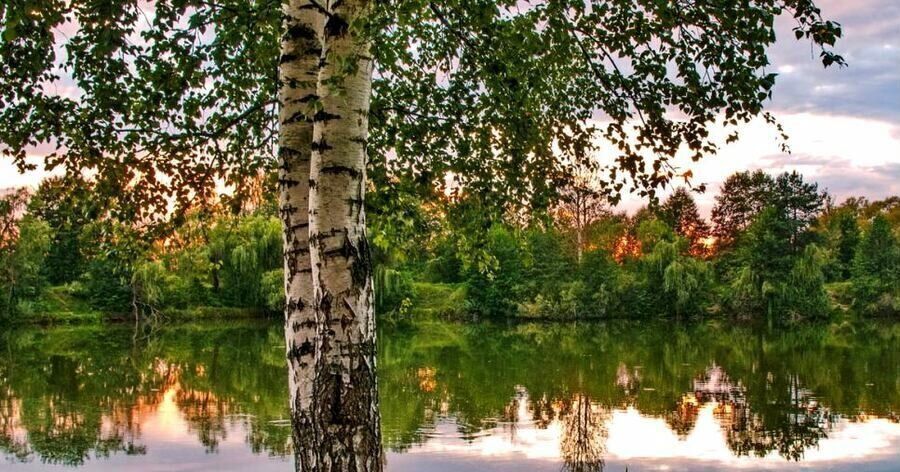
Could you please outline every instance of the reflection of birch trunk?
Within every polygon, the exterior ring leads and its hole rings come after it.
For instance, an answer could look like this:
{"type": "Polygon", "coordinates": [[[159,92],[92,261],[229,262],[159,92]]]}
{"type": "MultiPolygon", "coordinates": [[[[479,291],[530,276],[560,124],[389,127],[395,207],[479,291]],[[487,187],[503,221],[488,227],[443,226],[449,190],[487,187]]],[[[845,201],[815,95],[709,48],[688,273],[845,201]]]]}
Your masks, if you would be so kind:
{"type": "Polygon", "coordinates": [[[608,433],[606,426],[607,412],[598,405],[593,405],[587,395],[578,395],[572,400],[570,412],[562,418],[563,424],[563,432],[561,444],[561,449],[564,462],[563,470],[567,472],[601,472],[604,467],[604,454],[606,450],[606,440],[608,433]]]}

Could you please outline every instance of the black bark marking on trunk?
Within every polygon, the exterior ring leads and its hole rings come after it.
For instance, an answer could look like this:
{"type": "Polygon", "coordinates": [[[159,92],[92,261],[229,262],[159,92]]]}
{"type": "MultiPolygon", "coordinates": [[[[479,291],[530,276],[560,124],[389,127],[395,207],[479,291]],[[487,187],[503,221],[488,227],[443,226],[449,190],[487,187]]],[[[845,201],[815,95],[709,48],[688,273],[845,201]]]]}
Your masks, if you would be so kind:
{"type": "Polygon", "coordinates": [[[292,188],[300,184],[300,181],[294,179],[286,178],[280,178],[276,181],[280,189],[292,188]]]}
{"type": "Polygon", "coordinates": [[[338,165],[332,165],[320,168],[320,174],[330,174],[334,175],[341,174],[345,174],[349,175],[353,179],[358,179],[361,175],[361,171],[357,169],[351,167],[338,165]]]}
{"type": "Polygon", "coordinates": [[[331,38],[344,36],[348,32],[349,28],[348,22],[339,16],[332,14],[327,20],[324,26],[324,34],[326,38],[331,38]]]}
{"type": "Polygon", "coordinates": [[[292,326],[295,333],[300,331],[302,329],[311,329],[316,327],[316,321],[308,319],[301,321],[295,321],[292,326]]]}
{"type": "Polygon", "coordinates": [[[333,296],[328,292],[324,291],[319,302],[319,309],[326,319],[330,316],[333,296]]]}
{"type": "Polygon", "coordinates": [[[284,125],[292,124],[302,122],[308,122],[310,121],[305,112],[301,110],[294,113],[282,121],[281,124],[284,125]]]}
{"type": "Polygon", "coordinates": [[[313,93],[312,94],[308,94],[296,100],[297,103],[308,103],[312,101],[318,100],[319,96],[317,94],[313,93]]]}
{"type": "Polygon", "coordinates": [[[291,349],[288,353],[288,359],[296,359],[298,360],[308,356],[311,356],[315,354],[315,347],[311,342],[307,340],[299,345],[292,345],[291,349]]]}
{"type": "Polygon", "coordinates": [[[330,381],[331,385],[330,406],[330,424],[337,425],[343,424],[342,405],[342,376],[340,372],[332,372],[330,381]]]}
{"type": "Polygon", "coordinates": [[[284,220],[286,216],[292,215],[296,213],[300,209],[292,204],[287,204],[279,208],[279,212],[283,220],[284,220]]]}
{"type": "Polygon", "coordinates": [[[307,305],[300,299],[296,299],[292,298],[286,302],[286,310],[290,312],[298,312],[303,310],[307,305]]]}
{"type": "Polygon", "coordinates": [[[282,145],[279,149],[278,155],[280,159],[284,162],[293,162],[298,159],[309,160],[308,154],[294,149],[287,146],[282,145]]]}
{"type": "Polygon", "coordinates": [[[311,144],[311,148],[313,152],[324,152],[333,149],[333,147],[323,140],[321,141],[313,141],[311,144]]]}
{"type": "Polygon", "coordinates": [[[349,209],[349,214],[351,215],[355,212],[359,212],[363,208],[365,203],[362,198],[348,198],[347,201],[349,209]]]}
{"type": "Polygon", "coordinates": [[[289,254],[308,254],[310,251],[307,245],[302,245],[301,247],[299,241],[295,240],[290,248],[285,248],[285,252],[289,254]]]}
{"type": "Polygon", "coordinates": [[[324,110],[319,110],[312,118],[312,122],[324,122],[341,119],[340,115],[330,113],[324,110]]]}
{"type": "Polygon", "coordinates": [[[357,243],[357,247],[353,247],[356,252],[351,265],[351,276],[355,287],[359,289],[364,289],[372,271],[370,248],[365,234],[362,234],[357,243]]]}
{"type": "Polygon", "coordinates": [[[342,330],[346,330],[350,326],[352,325],[355,318],[355,312],[354,308],[348,300],[347,298],[344,298],[343,301],[345,305],[348,309],[348,312],[352,315],[346,315],[341,317],[340,324],[342,330]]]}
{"type": "Polygon", "coordinates": [[[318,42],[316,31],[307,25],[300,23],[296,23],[287,29],[283,37],[286,40],[294,40],[292,41],[301,40],[314,41],[318,42]]]}
{"type": "Polygon", "coordinates": [[[299,60],[303,57],[301,56],[296,54],[292,54],[288,53],[289,54],[282,54],[280,57],[280,64],[285,64],[294,62],[299,60]]]}

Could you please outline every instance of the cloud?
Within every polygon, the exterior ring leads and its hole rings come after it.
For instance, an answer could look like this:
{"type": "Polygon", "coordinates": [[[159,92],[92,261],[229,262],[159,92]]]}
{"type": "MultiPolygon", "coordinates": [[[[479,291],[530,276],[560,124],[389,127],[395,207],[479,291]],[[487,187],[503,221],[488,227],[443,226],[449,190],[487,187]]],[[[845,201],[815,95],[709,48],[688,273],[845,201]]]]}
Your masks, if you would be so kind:
{"type": "Polygon", "coordinates": [[[900,185],[900,163],[892,163],[872,170],[884,176],[892,181],[897,185],[900,185]]]}
{"type": "Polygon", "coordinates": [[[858,168],[846,163],[829,166],[816,175],[815,179],[819,184],[821,188],[825,189],[834,196],[837,202],[852,196],[864,196],[870,199],[876,200],[900,193],[900,163],[868,168],[858,168]]]}
{"type": "Polygon", "coordinates": [[[773,154],[759,158],[757,168],[779,168],[789,166],[821,166],[833,164],[833,160],[828,157],[808,154],[773,154]]]}
{"type": "Polygon", "coordinates": [[[770,108],[776,111],[793,113],[806,112],[819,114],[844,115],[880,119],[900,124],[900,2],[893,0],[819,0],[818,4],[827,18],[842,23],[843,36],[834,49],[849,62],[849,67],[842,69],[834,68],[824,69],[815,52],[806,41],[795,41],[792,32],[794,20],[788,16],[780,18],[776,25],[778,40],[769,51],[774,70],[779,73],[770,108]]]}
{"type": "MultiPolygon", "coordinates": [[[[793,151],[789,154],[779,152],[775,129],[760,119],[741,127],[741,141],[722,148],[718,154],[693,163],[681,156],[677,162],[680,168],[693,170],[695,183],[706,183],[708,191],[695,197],[700,210],[708,216],[723,180],[733,173],[749,169],[761,169],[771,174],[795,170],[803,174],[807,180],[817,182],[839,201],[851,196],[863,196],[873,200],[900,193],[900,125],[888,121],[858,118],[843,115],[782,113],[777,116],[790,136],[788,143],[793,151]]],[[[647,202],[635,195],[623,197],[622,209],[632,212],[647,202]]],[[[721,130],[713,129],[713,135],[721,134],[721,130]]]]}

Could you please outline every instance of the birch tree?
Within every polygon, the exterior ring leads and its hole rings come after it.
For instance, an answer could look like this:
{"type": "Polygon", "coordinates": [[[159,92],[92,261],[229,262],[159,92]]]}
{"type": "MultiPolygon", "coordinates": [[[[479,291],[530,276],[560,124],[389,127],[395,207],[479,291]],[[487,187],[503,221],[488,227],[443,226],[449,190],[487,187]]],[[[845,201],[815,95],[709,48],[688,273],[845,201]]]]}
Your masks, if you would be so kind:
{"type": "Polygon", "coordinates": [[[618,156],[601,166],[605,176],[601,183],[613,200],[630,189],[648,196],[683,172],[670,162],[681,148],[697,159],[716,152],[720,144],[707,129],[722,120],[732,141],[740,124],[761,116],[776,123],[763,109],[775,82],[765,48],[775,40],[774,19],[781,14],[795,19],[794,34],[817,46],[824,66],[844,63],[831,49],[841,32],[840,25],[824,18],[811,0],[753,0],[742,2],[708,2],[632,0],[451,0],[439,2],[424,0],[155,0],[10,0],[0,6],[0,151],[23,171],[36,167],[95,176],[97,187],[116,197],[112,216],[143,224],[177,224],[188,209],[224,184],[240,191],[244,178],[277,168],[280,206],[284,232],[286,342],[298,467],[302,470],[380,470],[371,273],[365,229],[365,193],[402,182],[437,189],[450,179],[496,208],[547,206],[558,195],[555,188],[604,145],[618,156]]]}
{"type": "Polygon", "coordinates": [[[278,155],[279,159],[279,210],[283,223],[284,234],[283,239],[285,291],[285,331],[289,377],[289,389],[294,437],[297,445],[295,457],[300,471],[300,464],[314,471],[317,459],[312,430],[315,420],[313,416],[314,385],[320,350],[318,318],[315,309],[315,296],[312,281],[312,255],[310,250],[309,223],[310,172],[314,126],[311,118],[311,105],[317,97],[319,66],[322,50],[324,15],[311,1],[302,0],[284,3],[284,35],[281,42],[279,97],[280,102],[278,155]]]}

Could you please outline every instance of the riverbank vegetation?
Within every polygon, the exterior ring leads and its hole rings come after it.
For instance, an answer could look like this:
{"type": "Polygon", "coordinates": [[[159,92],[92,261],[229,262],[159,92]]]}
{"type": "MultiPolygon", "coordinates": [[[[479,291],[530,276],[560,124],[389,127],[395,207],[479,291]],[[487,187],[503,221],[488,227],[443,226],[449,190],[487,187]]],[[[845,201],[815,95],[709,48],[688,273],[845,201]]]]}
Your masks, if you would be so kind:
{"type": "MultiPolygon", "coordinates": [[[[828,318],[840,311],[869,316],[897,316],[900,310],[900,197],[874,201],[853,197],[837,205],[824,191],[795,172],[772,176],[759,171],[733,174],[722,184],[708,221],[701,217],[692,192],[682,187],[661,201],[629,215],[612,209],[586,178],[559,189],[559,203],[527,214],[497,211],[476,196],[445,191],[426,196],[396,191],[369,199],[375,273],[377,314],[395,319],[415,317],[564,319],[675,318],[732,317],[787,323],[828,318]]],[[[216,317],[278,316],[283,309],[282,234],[275,203],[263,197],[267,179],[259,178],[243,199],[213,198],[174,219],[170,226],[139,225],[140,215],[119,215],[115,199],[101,199],[95,183],[84,179],[49,178],[33,192],[17,191],[2,197],[0,312],[6,322],[93,322],[105,319],[190,319],[216,317]]]]}

